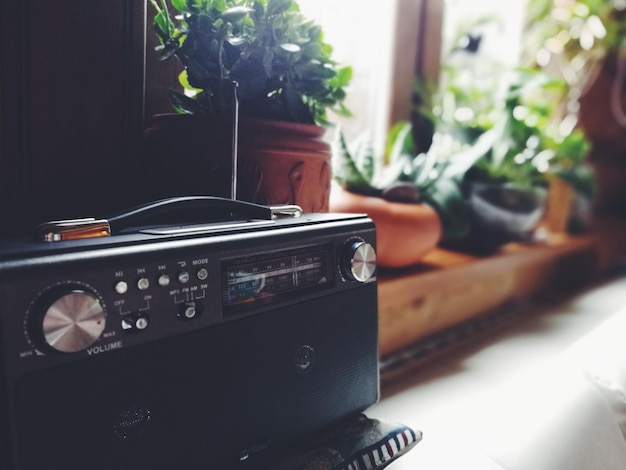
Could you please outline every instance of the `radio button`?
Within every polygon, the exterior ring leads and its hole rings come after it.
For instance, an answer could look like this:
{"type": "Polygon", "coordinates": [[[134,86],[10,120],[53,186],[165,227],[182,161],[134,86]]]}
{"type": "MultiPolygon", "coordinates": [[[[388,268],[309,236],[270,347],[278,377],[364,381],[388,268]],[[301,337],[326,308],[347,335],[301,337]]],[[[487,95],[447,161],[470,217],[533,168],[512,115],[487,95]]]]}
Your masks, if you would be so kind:
{"type": "Polygon", "coordinates": [[[135,323],[135,327],[139,330],[143,330],[147,328],[149,324],[149,322],[147,318],[145,317],[138,317],[135,323]]]}
{"type": "Polygon", "coordinates": [[[190,276],[188,272],[184,271],[182,271],[178,273],[178,281],[183,284],[185,284],[190,281],[190,276]]]}
{"type": "Polygon", "coordinates": [[[121,295],[125,294],[128,290],[128,286],[127,282],[123,281],[118,281],[115,285],[114,289],[116,293],[121,295]]]}
{"type": "Polygon", "coordinates": [[[143,277],[137,280],[137,288],[142,291],[143,291],[147,290],[150,286],[150,280],[147,278],[143,277]]]}
{"type": "Polygon", "coordinates": [[[180,306],[178,317],[182,320],[191,320],[198,317],[202,312],[202,304],[198,302],[186,302],[180,306]]]}
{"type": "Polygon", "coordinates": [[[49,346],[58,351],[68,353],[73,353],[85,350],[96,342],[104,331],[106,323],[106,317],[102,303],[93,293],[77,289],[59,297],[44,310],[41,326],[44,340],[49,346]]]}
{"type": "Polygon", "coordinates": [[[129,332],[144,330],[149,326],[149,321],[148,317],[144,315],[139,314],[137,315],[129,315],[123,318],[121,322],[121,326],[124,331],[129,332]]]}
{"type": "Polygon", "coordinates": [[[158,281],[159,286],[164,287],[165,287],[169,286],[170,282],[170,276],[166,274],[162,274],[158,277],[158,281]]]}
{"type": "Polygon", "coordinates": [[[197,278],[201,281],[203,281],[207,279],[209,275],[208,271],[206,268],[202,268],[197,271],[197,278]]]}
{"type": "Polygon", "coordinates": [[[350,241],[345,247],[341,261],[341,268],[348,279],[363,283],[367,282],[374,277],[376,268],[376,254],[372,245],[359,239],[350,241]]]}

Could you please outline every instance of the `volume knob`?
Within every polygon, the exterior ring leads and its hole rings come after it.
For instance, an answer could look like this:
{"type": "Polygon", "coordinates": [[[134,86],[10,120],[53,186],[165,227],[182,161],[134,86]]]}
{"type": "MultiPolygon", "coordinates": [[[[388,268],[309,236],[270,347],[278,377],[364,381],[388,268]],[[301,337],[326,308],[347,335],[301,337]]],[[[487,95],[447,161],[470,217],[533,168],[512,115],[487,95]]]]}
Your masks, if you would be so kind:
{"type": "Polygon", "coordinates": [[[57,298],[44,310],[41,327],[45,343],[57,351],[68,353],[83,351],[96,342],[104,330],[106,323],[106,317],[104,309],[99,299],[91,293],[81,290],[74,290],[57,298]]]}
{"type": "Polygon", "coordinates": [[[344,273],[349,279],[364,283],[373,278],[376,268],[376,255],[375,250],[372,245],[362,240],[353,240],[347,244],[344,250],[342,262],[342,266],[344,273]]]}

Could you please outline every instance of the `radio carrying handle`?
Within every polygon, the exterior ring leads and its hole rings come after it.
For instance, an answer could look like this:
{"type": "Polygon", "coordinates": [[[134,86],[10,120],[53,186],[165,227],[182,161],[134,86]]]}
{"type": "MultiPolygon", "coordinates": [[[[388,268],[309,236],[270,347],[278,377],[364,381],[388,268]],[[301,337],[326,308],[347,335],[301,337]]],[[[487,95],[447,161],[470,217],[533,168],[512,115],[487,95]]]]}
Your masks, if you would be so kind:
{"type": "Polygon", "coordinates": [[[272,220],[281,215],[290,215],[298,218],[302,213],[302,209],[297,206],[266,206],[243,201],[210,196],[188,196],[171,198],[145,204],[108,218],[112,234],[116,234],[129,228],[150,225],[179,224],[196,224],[214,221],[222,222],[229,220],[272,220]]]}
{"type": "Polygon", "coordinates": [[[48,242],[77,239],[105,237],[148,226],[179,225],[248,220],[252,219],[270,221],[280,216],[299,217],[304,213],[298,205],[284,205],[268,206],[237,200],[239,106],[237,94],[238,83],[222,79],[221,86],[231,88],[230,102],[221,103],[221,111],[231,117],[231,199],[212,196],[192,196],[174,197],[149,203],[129,209],[121,213],[109,217],[97,219],[93,218],[62,220],[47,222],[36,227],[38,238],[48,242]]]}
{"type": "Polygon", "coordinates": [[[123,212],[106,218],[98,219],[93,218],[64,220],[48,222],[37,227],[38,237],[47,242],[89,238],[94,238],[115,235],[130,229],[154,225],[200,224],[216,222],[251,220],[263,220],[270,221],[282,216],[299,217],[304,213],[298,205],[286,205],[266,206],[248,202],[210,196],[185,196],[165,199],[149,203],[129,209],[123,212]]]}

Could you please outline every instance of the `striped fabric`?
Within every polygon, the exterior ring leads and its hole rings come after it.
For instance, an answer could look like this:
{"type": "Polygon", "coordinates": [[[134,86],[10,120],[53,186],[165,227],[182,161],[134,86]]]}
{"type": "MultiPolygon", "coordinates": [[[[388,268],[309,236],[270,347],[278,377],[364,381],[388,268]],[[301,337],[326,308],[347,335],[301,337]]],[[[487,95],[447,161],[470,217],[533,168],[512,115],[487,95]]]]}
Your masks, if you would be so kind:
{"type": "Polygon", "coordinates": [[[409,428],[404,429],[393,433],[387,436],[374,445],[364,449],[346,466],[341,467],[341,470],[378,470],[383,468],[412,447],[418,442],[418,438],[413,430],[409,428]]]}
{"type": "Polygon", "coordinates": [[[285,455],[264,470],[381,470],[405,454],[419,443],[422,438],[422,433],[402,424],[369,418],[363,414],[344,420],[331,430],[322,431],[323,438],[316,440],[312,440],[310,448],[285,455]]]}

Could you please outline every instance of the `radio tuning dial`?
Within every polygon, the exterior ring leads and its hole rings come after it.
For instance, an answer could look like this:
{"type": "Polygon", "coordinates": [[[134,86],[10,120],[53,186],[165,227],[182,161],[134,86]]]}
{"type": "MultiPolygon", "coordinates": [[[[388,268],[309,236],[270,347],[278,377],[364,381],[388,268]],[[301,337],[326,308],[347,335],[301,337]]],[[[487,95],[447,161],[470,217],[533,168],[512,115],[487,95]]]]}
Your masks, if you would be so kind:
{"type": "Polygon", "coordinates": [[[104,330],[106,323],[106,315],[102,304],[96,296],[86,291],[77,289],[56,297],[44,307],[42,319],[40,326],[43,339],[47,345],[58,351],[66,353],[73,353],[85,350],[97,341],[104,330]]]}
{"type": "Polygon", "coordinates": [[[345,274],[350,279],[362,283],[369,281],[374,276],[376,268],[376,254],[372,245],[360,239],[348,242],[344,249],[342,264],[342,268],[345,274]]]}

